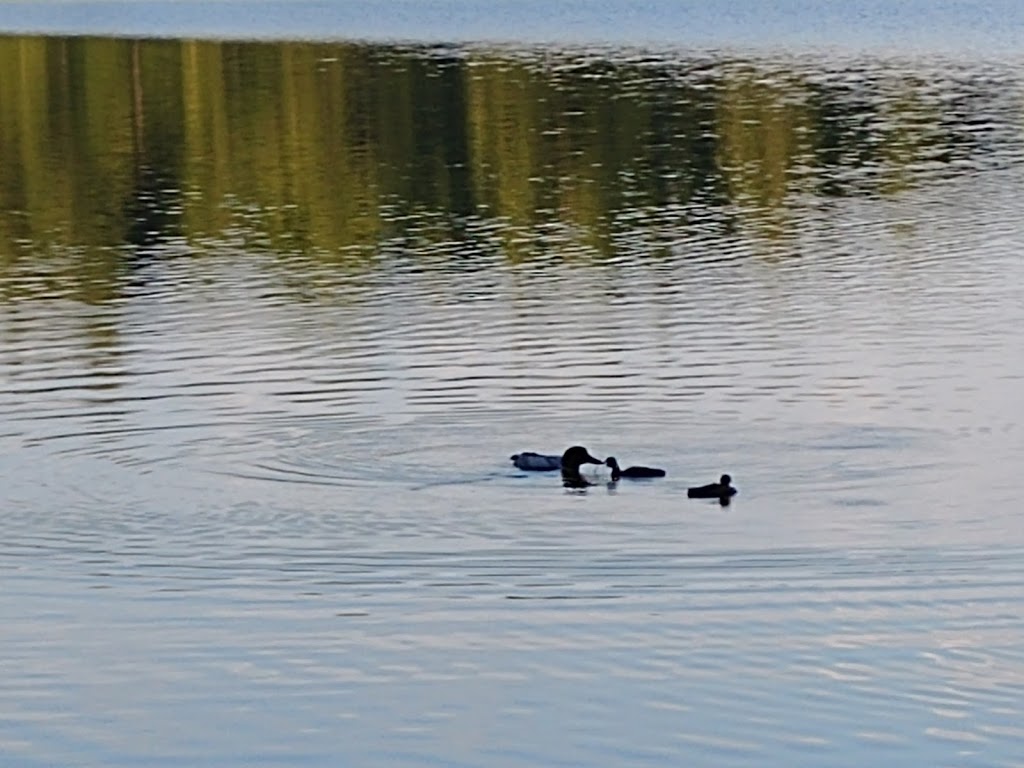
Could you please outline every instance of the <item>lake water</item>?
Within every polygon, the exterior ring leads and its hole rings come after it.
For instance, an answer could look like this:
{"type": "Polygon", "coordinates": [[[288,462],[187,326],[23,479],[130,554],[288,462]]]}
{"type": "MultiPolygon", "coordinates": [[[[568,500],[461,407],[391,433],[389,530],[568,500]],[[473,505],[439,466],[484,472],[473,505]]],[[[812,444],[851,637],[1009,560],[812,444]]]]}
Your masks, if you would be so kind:
{"type": "MultiPolygon", "coordinates": [[[[183,40],[192,28],[163,16],[165,38],[0,37],[0,670],[0,761],[5,766],[1018,766],[1024,765],[1024,408],[1024,58],[1005,45],[1023,17],[1012,5],[861,3],[825,10],[807,1],[749,17],[704,15],[681,45],[658,23],[668,4],[606,5],[610,15],[491,17],[470,2],[444,37],[410,4],[317,29],[323,42],[183,40]],[[599,455],[666,468],[666,479],[567,490],[556,475],[518,472],[508,458],[522,449],[556,453],[577,442],[599,455]],[[730,507],[686,498],[686,488],[729,471],[741,491],[730,507]],[[923,44],[892,51],[903,28],[923,44]]],[[[89,3],[44,3],[45,19],[12,2],[0,8],[3,29],[142,34],[134,19],[77,14],[89,3]]],[[[188,18],[197,28],[273,38],[288,4],[213,4],[188,18]]]]}

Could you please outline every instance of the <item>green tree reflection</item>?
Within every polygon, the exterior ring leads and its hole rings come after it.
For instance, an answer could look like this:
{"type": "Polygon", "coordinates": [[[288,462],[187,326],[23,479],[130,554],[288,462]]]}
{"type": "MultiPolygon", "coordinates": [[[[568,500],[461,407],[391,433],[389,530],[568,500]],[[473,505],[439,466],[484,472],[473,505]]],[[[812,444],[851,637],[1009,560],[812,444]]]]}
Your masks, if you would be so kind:
{"type": "Polygon", "coordinates": [[[258,43],[10,37],[0,39],[0,269],[8,276],[31,272],[39,281],[4,281],[2,291],[53,291],[98,304],[116,295],[135,266],[166,251],[201,256],[211,248],[228,246],[331,268],[367,265],[386,249],[460,243],[459,257],[481,251],[520,261],[542,253],[589,259],[611,255],[622,237],[664,230],[669,240],[684,232],[695,207],[719,209],[724,226],[750,224],[770,235],[787,231],[787,206],[793,195],[897,194],[911,186],[920,160],[970,152],[919,83],[848,82],[810,76],[805,68],[684,56],[603,55],[584,51],[416,48],[351,44],[258,43]]]}

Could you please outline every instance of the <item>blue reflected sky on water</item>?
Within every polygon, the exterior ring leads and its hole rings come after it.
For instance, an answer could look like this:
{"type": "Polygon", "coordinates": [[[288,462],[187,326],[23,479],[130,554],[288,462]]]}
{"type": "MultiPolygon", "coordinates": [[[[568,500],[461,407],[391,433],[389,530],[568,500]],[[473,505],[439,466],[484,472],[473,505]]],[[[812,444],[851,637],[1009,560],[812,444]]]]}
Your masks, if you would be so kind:
{"type": "Polygon", "coordinates": [[[769,48],[886,49],[894,53],[941,49],[980,53],[1015,50],[1024,32],[1024,8],[1012,0],[949,2],[929,0],[826,2],[807,0],[704,2],[696,0],[642,2],[575,0],[554,3],[541,0],[441,0],[427,3],[414,0],[378,0],[319,2],[269,0],[251,3],[228,0],[160,2],[93,2],[89,0],[45,0],[41,2],[5,2],[0,5],[0,29],[16,33],[80,34],[291,39],[351,39],[445,42],[487,41],[674,45],[733,49],[769,48]]]}

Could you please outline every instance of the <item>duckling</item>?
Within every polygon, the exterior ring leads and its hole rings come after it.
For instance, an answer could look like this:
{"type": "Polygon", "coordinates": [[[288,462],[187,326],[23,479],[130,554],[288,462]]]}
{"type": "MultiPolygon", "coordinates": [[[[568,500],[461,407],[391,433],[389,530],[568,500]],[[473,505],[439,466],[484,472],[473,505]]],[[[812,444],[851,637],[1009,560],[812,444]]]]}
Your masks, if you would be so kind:
{"type": "Polygon", "coordinates": [[[632,466],[622,469],[619,465],[615,457],[608,457],[604,463],[611,469],[611,481],[617,481],[621,478],[638,479],[664,477],[666,474],[665,470],[643,466],[632,466]]]}
{"type": "Polygon", "coordinates": [[[731,486],[731,477],[727,474],[723,474],[718,483],[712,483],[701,486],[688,488],[687,494],[689,498],[718,498],[723,504],[727,503],[730,498],[738,492],[736,488],[731,486]]]}
{"type": "Polygon", "coordinates": [[[572,446],[565,451],[561,458],[561,469],[563,484],[567,487],[581,487],[593,484],[598,480],[585,475],[581,468],[583,464],[591,465],[606,466],[604,462],[591,456],[585,447],[579,446],[572,446]]]}
{"type": "Polygon", "coordinates": [[[555,455],[548,455],[531,452],[523,452],[511,456],[511,460],[516,468],[528,471],[546,471],[559,470],[562,466],[562,457],[555,455]]]}

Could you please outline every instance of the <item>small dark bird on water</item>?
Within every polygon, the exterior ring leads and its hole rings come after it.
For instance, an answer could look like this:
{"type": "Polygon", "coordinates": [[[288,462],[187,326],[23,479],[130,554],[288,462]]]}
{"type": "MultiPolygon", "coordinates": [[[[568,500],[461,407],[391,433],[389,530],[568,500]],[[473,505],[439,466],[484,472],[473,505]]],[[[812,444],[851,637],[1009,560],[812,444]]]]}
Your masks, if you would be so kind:
{"type": "Polygon", "coordinates": [[[687,495],[690,498],[700,498],[713,499],[717,498],[723,505],[727,504],[730,498],[738,492],[736,488],[731,485],[731,477],[727,474],[723,474],[718,483],[712,483],[701,486],[688,488],[687,495]]]}
{"type": "Polygon", "coordinates": [[[637,479],[657,478],[666,476],[665,470],[643,466],[632,466],[622,469],[619,465],[615,457],[608,457],[604,463],[611,469],[611,479],[617,482],[620,478],[637,479]]]}

